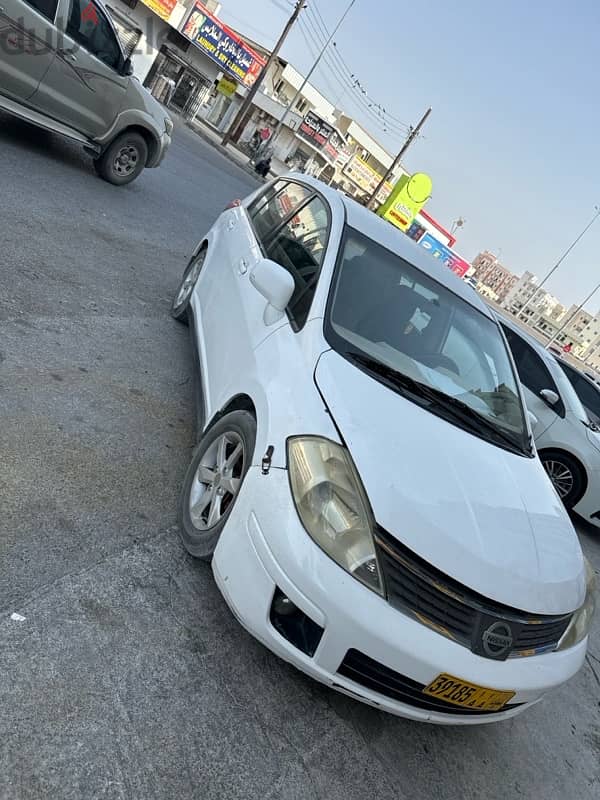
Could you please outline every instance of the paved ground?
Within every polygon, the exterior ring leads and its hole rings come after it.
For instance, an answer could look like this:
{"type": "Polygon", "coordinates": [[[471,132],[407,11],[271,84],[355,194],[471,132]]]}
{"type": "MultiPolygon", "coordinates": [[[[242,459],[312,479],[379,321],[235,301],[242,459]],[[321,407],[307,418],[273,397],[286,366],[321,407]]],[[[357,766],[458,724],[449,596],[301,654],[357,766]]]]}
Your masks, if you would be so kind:
{"type": "MultiPolygon", "coordinates": [[[[0,115],[0,513],[0,800],[4,800],[230,798],[335,799],[470,798],[600,798],[600,621],[597,617],[589,662],[573,682],[527,715],[499,725],[467,730],[434,728],[388,717],[311,682],[255,643],[231,617],[212,581],[210,570],[186,557],[175,530],[175,503],[192,444],[190,358],[186,332],[168,317],[169,301],[191,248],[226,202],[250,190],[252,179],[185,129],[179,130],[164,166],[122,190],[95,179],[90,162],[69,144],[0,115]]],[[[583,547],[600,571],[600,538],[581,529],[583,547]]]]}

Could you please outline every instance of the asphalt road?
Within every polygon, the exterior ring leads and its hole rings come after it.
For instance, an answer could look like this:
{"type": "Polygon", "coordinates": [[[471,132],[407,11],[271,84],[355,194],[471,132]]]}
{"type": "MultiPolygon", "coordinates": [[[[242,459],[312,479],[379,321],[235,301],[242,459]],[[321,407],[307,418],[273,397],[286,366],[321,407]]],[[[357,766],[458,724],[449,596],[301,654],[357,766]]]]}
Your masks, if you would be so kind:
{"type": "MultiPolygon", "coordinates": [[[[121,190],[96,179],[89,160],[70,144],[0,115],[0,796],[3,800],[92,798],[140,800],[259,798],[347,800],[573,798],[600,798],[600,620],[597,616],[588,663],[570,684],[521,717],[496,725],[473,728],[437,728],[390,717],[318,685],[277,659],[241,629],[222,601],[207,566],[190,560],[181,546],[175,523],[176,500],[193,442],[190,350],[185,330],[168,317],[169,302],[192,247],[227,201],[250,191],[254,180],[186,129],[179,129],[164,165],[121,190]]],[[[600,571],[600,536],[580,527],[583,548],[600,571]]]]}

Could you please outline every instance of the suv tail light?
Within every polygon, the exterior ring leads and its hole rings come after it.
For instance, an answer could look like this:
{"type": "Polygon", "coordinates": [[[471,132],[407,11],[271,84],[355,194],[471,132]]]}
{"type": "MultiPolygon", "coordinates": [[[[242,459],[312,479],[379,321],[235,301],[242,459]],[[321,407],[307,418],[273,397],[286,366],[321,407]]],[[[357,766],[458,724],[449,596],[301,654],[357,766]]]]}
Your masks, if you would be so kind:
{"type": "Polygon", "coordinates": [[[240,206],[242,201],[239,199],[235,199],[228,203],[224,210],[227,210],[235,208],[240,206]]]}

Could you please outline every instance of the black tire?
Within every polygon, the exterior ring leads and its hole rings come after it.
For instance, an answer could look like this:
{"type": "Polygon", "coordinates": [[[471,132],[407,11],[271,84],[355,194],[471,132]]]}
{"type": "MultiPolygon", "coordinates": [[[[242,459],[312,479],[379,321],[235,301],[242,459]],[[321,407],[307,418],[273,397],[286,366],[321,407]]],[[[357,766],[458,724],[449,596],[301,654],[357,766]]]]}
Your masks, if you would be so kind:
{"type": "Polygon", "coordinates": [[[185,477],[179,501],[178,518],[183,543],[187,551],[194,557],[210,562],[222,531],[227,522],[253,458],[256,438],[256,423],[254,417],[246,411],[234,411],[219,419],[203,436],[195,451],[185,477]],[[213,457],[217,455],[222,438],[226,436],[224,453],[235,462],[230,474],[230,469],[211,468],[213,457]],[[235,452],[240,443],[243,449],[242,459],[235,460],[235,452]],[[208,481],[208,474],[212,471],[216,478],[211,485],[208,481]],[[210,525],[210,517],[213,512],[221,515],[210,525]],[[233,481],[237,481],[235,493],[231,491],[233,481]],[[200,480],[198,474],[201,469],[204,481],[200,480]],[[221,489],[220,500],[217,486],[221,489]]]}
{"type": "Polygon", "coordinates": [[[96,171],[100,177],[112,184],[121,186],[129,183],[136,179],[146,166],[148,155],[148,146],[143,136],[133,131],[127,131],[114,139],[98,159],[94,161],[96,171]]]}
{"type": "Polygon", "coordinates": [[[190,260],[183,274],[182,279],[174,296],[171,307],[171,316],[178,321],[188,325],[188,315],[189,301],[190,297],[203,265],[207,251],[205,246],[199,253],[190,260]]]}
{"type": "Polygon", "coordinates": [[[587,478],[585,472],[577,460],[563,451],[545,450],[540,452],[540,458],[565,507],[570,510],[578,503],[585,491],[587,483],[587,478]]]}

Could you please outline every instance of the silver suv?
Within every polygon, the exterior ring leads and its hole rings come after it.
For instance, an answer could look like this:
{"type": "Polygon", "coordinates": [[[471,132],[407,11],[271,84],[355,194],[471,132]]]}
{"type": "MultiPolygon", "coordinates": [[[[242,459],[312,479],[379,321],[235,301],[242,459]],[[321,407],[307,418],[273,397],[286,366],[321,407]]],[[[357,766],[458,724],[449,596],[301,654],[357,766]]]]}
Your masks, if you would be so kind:
{"type": "Polygon", "coordinates": [[[98,0],[0,0],[0,108],[33,123],[81,142],[94,157],[95,169],[101,177],[114,184],[123,185],[135,179],[145,167],[155,167],[160,164],[170,143],[173,124],[165,110],[133,76],[131,61],[125,58],[109,15],[98,0]]]}

